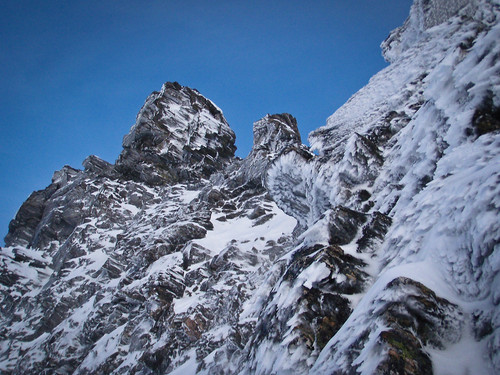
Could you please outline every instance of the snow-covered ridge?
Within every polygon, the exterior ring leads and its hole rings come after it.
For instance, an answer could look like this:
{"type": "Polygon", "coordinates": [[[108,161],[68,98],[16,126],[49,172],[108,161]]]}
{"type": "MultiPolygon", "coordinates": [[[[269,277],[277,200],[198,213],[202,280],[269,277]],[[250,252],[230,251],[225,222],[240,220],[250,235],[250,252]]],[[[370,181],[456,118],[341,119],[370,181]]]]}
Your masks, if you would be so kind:
{"type": "MultiPolygon", "coordinates": [[[[500,93],[499,26],[500,6],[496,1],[463,2],[459,1],[416,1],[406,24],[394,32],[382,46],[392,64],[372,78],[369,83],[328,119],[327,125],[311,133],[309,142],[324,155],[314,163],[304,163],[301,170],[297,168],[298,159],[278,161],[276,170],[270,170],[272,180],[293,181],[288,190],[283,184],[275,189],[280,193],[300,189],[294,195],[309,212],[309,223],[314,222],[326,208],[342,206],[366,213],[379,212],[392,218],[392,225],[381,246],[376,249],[378,270],[373,275],[375,282],[342,329],[323,351],[313,367],[313,373],[357,370],[368,374],[387,370],[387,363],[373,358],[385,352],[394,360],[390,353],[403,339],[401,332],[389,340],[380,325],[370,318],[369,304],[384,309],[383,304],[377,301],[385,285],[396,277],[410,277],[432,288],[437,294],[455,302],[463,313],[465,322],[457,344],[441,344],[450,351],[437,350],[419,337],[420,343],[431,353],[434,368],[439,374],[449,370],[449,358],[462,350],[472,351],[477,357],[472,360],[470,353],[461,352],[461,356],[470,360],[457,362],[453,367],[458,373],[460,365],[472,373],[496,373],[500,368],[500,322],[498,292],[499,273],[500,213],[498,181],[500,177],[499,118],[500,93]],[[364,347],[354,358],[349,342],[364,347]],[[446,13],[438,11],[448,5],[446,13]],[[476,358],[488,358],[485,362],[476,358]]],[[[417,367],[414,371],[421,373],[428,371],[417,367]]]]}
{"type": "Polygon", "coordinates": [[[328,374],[497,374],[500,370],[500,101],[500,6],[497,0],[416,0],[406,23],[392,33],[382,46],[392,64],[378,74],[308,138],[321,155],[317,156],[302,144],[295,119],[289,114],[268,115],[254,124],[254,146],[246,159],[234,158],[234,135],[218,107],[195,90],[170,82],[148,97],[123,145],[124,149],[114,165],[91,155],[84,162],[84,171],[66,167],[55,173],[47,189],[33,193],[19,210],[0,253],[0,372],[7,374],[328,374]]]}
{"type": "Polygon", "coordinates": [[[421,40],[426,38],[429,29],[445,22],[457,15],[464,19],[471,18],[486,5],[479,0],[416,0],[411,8],[409,17],[403,25],[391,32],[388,38],[381,45],[384,57],[391,62],[397,60],[400,55],[409,48],[414,48],[421,40]]]}

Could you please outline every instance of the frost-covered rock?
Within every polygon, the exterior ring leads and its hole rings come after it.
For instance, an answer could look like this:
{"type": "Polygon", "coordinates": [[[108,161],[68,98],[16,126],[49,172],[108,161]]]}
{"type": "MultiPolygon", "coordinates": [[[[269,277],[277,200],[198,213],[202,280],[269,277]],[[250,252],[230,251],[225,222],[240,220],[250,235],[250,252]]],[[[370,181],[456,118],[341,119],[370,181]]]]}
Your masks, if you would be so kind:
{"type": "Polygon", "coordinates": [[[316,374],[329,373],[333,367],[338,374],[360,373],[375,374],[429,374],[433,372],[432,360],[425,348],[444,349],[446,345],[455,344],[460,341],[464,324],[463,313],[458,306],[438,296],[424,285],[408,278],[398,277],[389,282],[383,289],[378,290],[373,300],[366,304],[361,304],[335,338],[331,340],[316,362],[311,373],[316,374]],[[363,311],[359,316],[357,311],[363,311]]]}
{"type": "Polygon", "coordinates": [[[266,178],[267,172],[274,161],[284,154],[292,152],[298,152],[304,155],[308,158],[313,157],[306,146],[302,145],[300,135],[295,118],[288,113],[268,115],[253,124],[253,132],[254,136],[252,149],[248,156],[242,161],[241,166],[235,176],[230,176],[235,184],[243,184],[251,182],[260,185],[266,185],[266,178]]]}
{"type": "Polygon", "coordinates": [[[500,370],[500,116],[500,5],[497,0],[416,0],[404,25],[393,32],[381,46],[390,64],[308,137],[318,156],[301,143],[296,120],[289,114],[268,115],[254,124],[254,146],[246,159],[234,158],[234,135],[217,106],[196,91],[170,82],[149,96],[129,134],[124,137],[122,152],[114,165],[92,155],[84,161],[84,171],[66,167],[54,174],[51,184],[27,199],[10,225],[5,247],[0,250],[0,373],[11,374],[334,374],[497,374],[500,370]]]}
{"type": "Polygon", "coordinates": [[[125,177],[155,185],[183,181],[196,178],[206,178],[229,163],[234,156],[235,146],[234,147],[235,135],[228,125],[221,110],[197,91],[176,83],[166,82],[160,92],[153,92],[148,98],[137,116],[136,123],[123,140],[123,150],[116,163],[116,169],[125,177]]]}

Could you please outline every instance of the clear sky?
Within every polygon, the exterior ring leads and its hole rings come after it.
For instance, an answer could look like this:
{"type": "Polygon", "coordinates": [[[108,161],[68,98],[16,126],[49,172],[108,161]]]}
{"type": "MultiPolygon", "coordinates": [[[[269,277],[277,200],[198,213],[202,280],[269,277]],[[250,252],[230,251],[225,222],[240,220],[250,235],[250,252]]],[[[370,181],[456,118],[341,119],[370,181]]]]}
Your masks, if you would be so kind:
{"type": "Polygon", "coordinates": [[[197,89],[222,109],[237,138],[238,156],[245,157],[251,149],[253,122],[267,114],[289,112],[297,118],[304,144],[310,131],[325,124],[326,119],[353,94],[368,82],[370,77],[386,65],[378,47],[391,30],[403,23],[409,12],[412,0],[269,0],[265,1],[149,0],[0,1],[0,245],[16,212],[32,191],[42,189],[50,183],[53,172],[67,164],[79,169],[86,156],[93,154],[113,163],[121,150],[122,138],[133,124],[137,113],[149,93],[160,88],[163,82],[172,81],[197,89]]]}

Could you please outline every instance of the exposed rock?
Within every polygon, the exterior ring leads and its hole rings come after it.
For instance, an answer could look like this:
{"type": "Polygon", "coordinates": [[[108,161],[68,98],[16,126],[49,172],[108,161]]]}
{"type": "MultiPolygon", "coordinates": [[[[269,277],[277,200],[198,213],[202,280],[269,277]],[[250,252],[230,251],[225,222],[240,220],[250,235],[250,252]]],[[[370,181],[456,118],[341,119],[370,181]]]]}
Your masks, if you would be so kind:
{"type": "Polygon", "coordinates": [[[268,115],[254,124],[254,146],[246,159],[234,158],[234,136],[219,108],[195,90],[170,82],[148,97],[129,133],[123,139],[123,150],[114,166],[92,155],[85,160],[83,172],[67,166],[54,173],[50,186],[29,196],[10,225],[5,247],[0,250],[0,373],[5,374],[155,374],[182,373],[219,374],[429,374],[443,370],[491,375],[500,372],[500,285],[499,250],[500,142],[498,128],[500,11],[495,1],[416,0],[406,23],[383,43],[384,56],[392,62],[308,137],[317,154],[302,145],[296,121],[290,114],[268,115]],[[455,354],[466,347],[475,357],[455,354]]]}
{"type": "Polygon", "coordinates": [[[431,360],[423,347],[428,346],[444,349],[444,345],[458,342],[463,332],[463,314],[457,306],[444,299],[437,297],[434,292],[423,285],[408,278],[398,278],[388,284],[385,289],[403,293],[405,300],[394,301],[385,305],[382,314],[385,321],[391,329],[380,333],[380,342],[388,347],[386,357],[377,367],[376,374],[398,373],[413,374],[433,374],[431,360]]]}
{"type": "Polygon", "coordinates": [[[282,152],[286,148],[292,146],[301,146],[301,137],[297,126],[297,122],[295,118],[289,114],[284,113],[282,114],[266,115],[264,118],[254,123],[253,128],[253,134],[254,138],[253,143],[253,153],[260,153],[270,154],[282,152]]]}
{"type": "Polygon", "coordinates": [[[55,172],[50,185],[43,190],[33,192],[17,213],[15,218],[9,225],[9,232],[5,238],[5,242],[8,247],[14,244],[37,247],[45,247],[52,241],[64,241],[72,232],[81,219],[81,205],[77,198],[81,193],[81,187],[77,187],[75,192],[68,192],[69,186],[78,186],[78,180],[81,172],[65,165],[60,171],[55,172]]]}
{"type": "MultiPolygon", "coordinates": [[[[369,309],[371,316],[363,316],[355,315],[346,330],[350,334],[357,333],[345,342],[334,340],[333,345],[327,350],[338,364],[336,373],[343,374],[357,373],[362,365],[357,358],[365,356],[371,356],[372,374],[433,374],[432,362],[426,348],[443,348],[448,345],[456,343],[461,339],[464,327],[464,315],[459,307],[440,297],[424,285],[409,278],[400,277],[391,281],[377,297],[371,301],[369,309]]],[[[323,364],[323,368],[329,366],[323,364]]]]}
{"type": "Polygon", "coordinates": [[[101,176],[111,178],[116,178],[119,176],[114,169],[113,165],[105,161],[94,155],[91,155],[85,159],[82,164],[84,168],[85,172],[94,174],[97,176],[101,176]]]}
{"type": "Polygon", "coordinates": [[[358,252],[369,251],[373,252],[382,242],[389,228],[392,223],[392,219],[388,216],[380,213],[381,212],[374,212],[368,223],[363,227],[362,232],[362,236],[357,240],[358,248],[358,252]]]}
{"type": "Polygon", "coordinates": [[[409,331],[416,335],[422,344],[442,349],[448,343],[455,343],[459,341],[463,332],[464,318],[463,313],[458,306],[451,303],[446,299],[438,297],[433,291],[422,284],[411,279],[403,277],[399,277],[388,284],[385,290],[396,292],[390,294],[405,296],[392,301],[384,306],[383,310],[379,310],[388,324],[395,327],[409,331]]]}
{"type": "Polygon", "coordinates": [[[229,127],[221,111],[209,100],[204,97],[197,91],[168,81],[163,86],[161,91],[152,93],[148,98],[139,113],[135,124],[123,140],[123,150],[116,163],[116,168],[123,176],[152,185],[159,185],[163,183],[174,183],[199,178],[207,178],[216,171],[227,165],[234,156],[235,148],[234,144],[235,138],[234,133],[229,127]]]}
{"type": "Polygon", "coordinates": [[[480,136],[487,133],[500,130],[500,106],[495,106],[493,103],[493,93],[490,91],[486,97],[483,102],[476,110],[472,118],[472,125],[474,129],[477,136],[480,136]]]}
{"type": "Polygon", "coordinates": [[[30,245],[36,230],[42,218],[47,199],[50,198],[57,188],[54,186],[50,186],[47,188],[40,191],[33,192],[27,200],[23,204],[17,213],[15,218],[9,223],[9,231],[5,238],[6,246],[11,246],[15,243],[26,246],[30,245]]]}
{"type": "Polygon", "coordinates": [[[296,120],[291,114],[284,113],[282,114],[267,115],[253,124],[253,132],[254,136],[252,149],[248,157],[243,160],[235,175],[231,176],[232,184],[236,186],[249,183],[260,185],[265,183],[267,171],[271,164],[282,155],[291,151],[308,152],[306,147],[301,144],[301,139],[296,120]]]}
{"type": "Polygon", "coordinates": [[[329,238],[330,244],[337,245],[344,245],[350,243],[356,236],[359,228],[366,220],[366,215],[344,207],[337,207],[329,212],[328,228],[330,239],[329,238]]]}
{"type": "Polygon", "coordinates": [[[383,331],[380,335],[380,341],[388,346],[387,359],[383,360],[377,367],[374,374],[405,374],[412,375],[423,374],[433,375],[432,364],[430,357],[423,351],[420,343],[415,336],[406,331],[398,329],[387,331],[383,331]]]}

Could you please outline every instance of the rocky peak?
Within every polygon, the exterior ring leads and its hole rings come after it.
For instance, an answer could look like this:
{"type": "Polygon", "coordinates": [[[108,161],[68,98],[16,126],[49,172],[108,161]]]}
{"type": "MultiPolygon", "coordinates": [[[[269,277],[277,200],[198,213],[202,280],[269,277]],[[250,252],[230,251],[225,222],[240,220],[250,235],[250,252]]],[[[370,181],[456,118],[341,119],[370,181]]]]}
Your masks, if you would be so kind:
{"type": "Polygon", "coordinates": [[[101,176],[105,176],[111,178],[116,178],[117,176],[116,172],[113,165],[105,161],[94,155],[89,155],[82,163],[85,171],[89,174],[93,174],[101,176]]]}
{"type": "Polygon", "coordinates": [[[267,115],[253,124],[253,147],[248,157],[244,159],[232,179],[233,185],[242,185],[250,182],[254,185],[262,186],[266,184],[265,180],[267,176],[267,172],[272,163],[282,155],[293,150],[303,154],[309,154],[307,147],[302,145],[296,119],[291,115],[287,113],[279,114],[267,115]]]}
{"type": "Polygon", "coordinates": [[[235,136],[224,117],[221,110],[197,91],[181,85],[176,82],[166,82],[160,92],[152,92],[139,112],[135,124],[123,140],[123,150],[116,163],[116,168],[124,177],[154,185],[178,182],[200,177],[207,177],[227,164],[234,157],[235,145],[235,136]]]}
{"type": "Polygon", "coordinates": [[[65,165],[62,169],[54,172],[52,179],[52,184],[57,184],[55,185],[61,186],[66,184],[71,181],[77,176],[80,171],[67,165],[65,165]]]}
{"type": "Polygon", "coordinates": [[[17,245],[35,247],[42,247],[55,240],[63,240],[71,233],[80,220],[81,212],[80,202],[74,192],[79,189],[67,188],[81,177],[81,171],[74,169],[66,164],[62,169],[54,172],[52,179],[52,183],[44,189],[33,192],[20,208],[15,217],[9,224],[9,231],[5,238],[5,242],[7,246],[13,246],[17,245]]]}
{"type": "Polygon", "coordinates": [[[282,151],[286,148],[293,145],[301,145],[301,139],[296,120],[293,116],[287,113],[275,114],[271,115],[267,114],[264,118],[254,123],[253,128],[254,139],[252,152],[264,151],[268,153],[278,153],[282,151]]]}
{"type": "Polygon", "coordinates": [[[305,374],[426,374],[463,373],[491,375],[500,373],[500,246],[500,168],[499,97],[500,83],[500,8],[497,0],[469,0],[478,6],[473,18],[468,18],[468,5],[460,8],[461,1],[416,0],[410,19],[416,22],[420,13],[430,19],[420,24],[420,36],[405,30],[402,42],[408,47],[310,136],[311,143],[321,154],[315,157],[301,142],[295,119],[288,114],[268,115],[254,124],[254,147],[246,159],[233,158],[234,136],[219,109],[196,91],[171,82],[149,96],[124,142],[124,149],[115,166],[92,155],[84,161],[84,172],[67,167],[55,173],[50,186],[29,196],[10,225],[5,247],[0,249],[0,373],[12,375],[65,374],[305,374]],[[440,5],[459,15],[443,22],[430,16],[440,5]]]}

